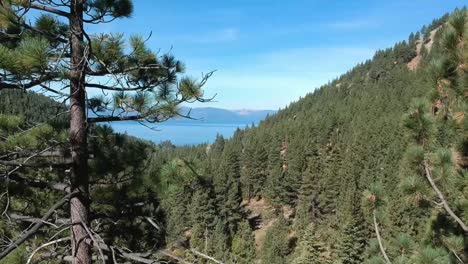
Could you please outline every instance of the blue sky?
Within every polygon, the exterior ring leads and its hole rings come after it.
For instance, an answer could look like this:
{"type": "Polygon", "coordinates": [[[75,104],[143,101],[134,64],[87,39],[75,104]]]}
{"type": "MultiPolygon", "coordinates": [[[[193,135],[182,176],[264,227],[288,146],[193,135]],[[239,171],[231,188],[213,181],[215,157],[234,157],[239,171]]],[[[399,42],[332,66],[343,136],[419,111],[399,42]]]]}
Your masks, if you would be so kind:
{"type": "Polygon", "coordinates": [[[467,2],[459,0],[432,0],[354,1],[277,0],[205,0],[201,1],[185,0],[134,0],[135,11],[131,19],[124,19],[102,26],[101,31],[118,32],[147,35],[152,31],[152,37],[148,43],[153,50],[170,51],[187,64],[187,74],[195,77],[212,70],[218,70],[205,87],[206,96],[217,94],[216,102],[202,105],[232,109],[276,109],[281,108],[305,95],[321,85],[345,72],[361,61],[371,58],[376,50],[392,46],[396,42],[406,39],[410,33],[418,30],[424,25],[457,7],[461,7],[467,2]]]}

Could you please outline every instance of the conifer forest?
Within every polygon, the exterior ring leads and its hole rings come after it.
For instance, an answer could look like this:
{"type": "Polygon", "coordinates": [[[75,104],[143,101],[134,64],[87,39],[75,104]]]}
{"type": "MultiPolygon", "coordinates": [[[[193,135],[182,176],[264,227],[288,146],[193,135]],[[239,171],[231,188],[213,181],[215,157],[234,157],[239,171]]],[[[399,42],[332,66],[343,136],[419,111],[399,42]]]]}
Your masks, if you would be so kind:
{"type": "Polygon", "coordinates": [[[339,264],[468,264],[468,92],[468,10],[461,6],[426,25],[391,47],[379,50],[372,57],[259,122],[236,130],[231,138],[218,135],[213,143],[179,146],[167,141],[159,144],[114,131],[110,124],[130,121],[146,126],[177,118],[191,118],[190,113],[178,111],[182,106],[205,105],[215,100],[205,88],[218,73],[213,71],[194,78],[187,74],[188,67],[169,51],[165,53],[149,43],[146,37],[109,32],[107,26],[118,20],[132,20],[132,10],[144,1],[120,0],[0,0],[0,264],[180,263],[339,264]]]}

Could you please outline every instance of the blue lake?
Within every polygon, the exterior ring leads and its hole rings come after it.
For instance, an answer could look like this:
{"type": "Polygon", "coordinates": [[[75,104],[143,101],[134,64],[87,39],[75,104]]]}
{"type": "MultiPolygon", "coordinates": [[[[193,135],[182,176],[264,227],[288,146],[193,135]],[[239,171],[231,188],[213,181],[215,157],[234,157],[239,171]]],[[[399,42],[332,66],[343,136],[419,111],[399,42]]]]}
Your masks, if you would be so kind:
{"type": "Polygon", "coordinates": [[[191,145],[205,143],[212,143],[215,139],[217,134],[223,135],[226,139],[232,136],[237,128],[245,128],[248,124],[221,124],[217,123],[183,124],[172,123],[170,124],[149,124],[150,128],[144,126],[136,122],[116,122],[111,125],[115,132],[122,133],[126,133],[130,135],[148,140],[157,143],[169,140],[176,145],[191,145]]]}

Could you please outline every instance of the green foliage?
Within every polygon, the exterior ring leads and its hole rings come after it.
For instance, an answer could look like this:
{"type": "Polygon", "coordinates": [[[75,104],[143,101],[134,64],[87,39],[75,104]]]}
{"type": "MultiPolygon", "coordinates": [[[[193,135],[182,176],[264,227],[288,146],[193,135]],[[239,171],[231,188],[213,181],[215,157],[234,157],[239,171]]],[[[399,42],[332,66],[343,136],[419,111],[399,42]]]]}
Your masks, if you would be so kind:
{"type": "Polygon", "coordinates": [[[448,255],[443,249],[430,247],[426,247],[419,249],[417,254],[414,259],[415,264],[436,264],[449,263],[449,260],[448,255]]]}
{"type": "Polygon", "coordinates": [[[14,251],[8,256],[4,259],[0,260],[0,264],[21,264],[26,263],[28,257],[26,248],[23,246],[19,248],[18,248],[14,251]]]}
{"type": "Polygon", "coordinates": [[[432,106],[420,99],[416,102],[405,117],[405,123],[410,141],[402,163],[404,167],[400,187],[401,191],[413,205],[424,206],[429,214],[419,214],[413,221],[424,221],[427,225],[420,225],[418,232],[420,239],[418,247],[412,246],[400,237],[394,241],[398,258],[403,262],[408,255],[413,263],[453,263],[466,261],[466,247],[460,236],[460,226],[454,222],[455,218],[465,223],[467,222],[464,211],[466,207],[460,206],[466,199],[464,176],[466,165],[459,163],[460,159],[465,159],[466,153],[455,152],[465,140],[466,131],[459,127],[453,113],[465,116],[466,108],[460,107],[466,100],[466,96],[459,93],[458,80],[465,78],[466,72],[458,69],[467,60],[460,55],[465,52],[467,11],[464,9],[455,11],[448,19],[448,25],[442,28],[439,41],[435,43],[433,58],[428,67],[432,76],[431,90],[428,94],[433,101],[432,106]],[[448,215],[448,207],[461,217],[448,215]],[[436,203],[445,203],[444,210],[436,203]],[[455,154],[458,158],[458,163],[454,158],[455,154]]]}
{"type": "Polygon", "coordinates": [[[416,142],[420,143],[420,144],[424,145],[429,138],[433,132],[433,128],[432,124],[433,122],[431,117],[428,113],[429,105],[427,101],[417,99],[419,100],[414,100],[413,104],[412,104],[409,112],[404,118],[404,126],[412,132],[412,136],[416,142]]]}
{"type": "Polygon", "coordinates": [[[286,258],[290,251],[288,240],[288,227],[286,222],[284,218],[280,216],[276,222],[268,229],[262,249],[260,255],[262,264],[280,264],[285,263],[286,258]]]}
{"type": "Polygon", "coordinates": [[[366,208],[372,213],[373,210],[376,210],[382,207],[386,204],[386,198],[384,194],[383,186],[379,183],[373,183],[370,187],[363,192],[363,207],[366,208]]]}
{"type": "Polygon", "coordinates": [[[232,243],[232,252],[234,256],[234,263],[244,263],[246,264],[254,262],[256,255],[255,249],[254,238],[252,231],[248,222],[245,221],[239,224],[238,232],[234,235],[232,243]]]}
{"type": "Polygon", "coordinates": [[[344,227],[343,232],[338,249],[339,257],[341,263],[345,264],[349,264],[362,263],[364,259],[364,252],[366,248],[367,241],[366,236],[367,238],[366,230],[364,226],[364,219],[355,217],[347,223],[346,223],[344,227]]]}
{"type": "Polygon", "coordinates": [[[133,10],[133,6],[132,1],[128,0],[92,0],[87,2],[87,7],[91,9],[91,14],[96,17],[107,15],[110,13],[109,15],[116,18],[121,17],[128,17],[132,14],[133,10]]]}
{"type": "Polygon", "coordinates": [[[291,263],[296,264],[318,264],[322,264],[331,263],[330,258],[329,260],[327,250],[321,239],[321,237],[315,234],[315,229],[311,224],[305,231],[299,242],[298,246],[296,247],[294,255],[296,255],[291,263]]]}
{"type": "MultiPolygon", "coordinates": [[[[416,54],[416,45],[420,33],[411,35],[408,42],[402,42],[389,49],[378,51],[372,60],[367,61],[268,118],[260,124],[235,133],[232,139],[217,138],[212,145],[190,149],[170,150],[176,155],[187,157],[197,156],[200,168],[208,179],[212,180],[213,187],[199,186],[214,202],[209,214],[218,214],[217,228],[208,227],[211,240],[223,241],[215,251],[211,245],[208,251],[219,259],[232,260],[239,242],[238,238],[249,213],[250,202],[261,199],[278,212],[292,207],[291,226],[280,216],[273,216],[274,225],[268,229],[264,244],[256,255],[263,263],[287,263],[291,261],[309,263],[319,255],[320,264],[329,260],[339,263],[385,263],[377,243],[372,218],[374,209],[386,251],[393,263],[414,263],[419,248],[430,246],[448,251],[449,242],[445,243],[446,237],[459,236],[459,232],[440,208],[434,211],[436,196],[422,173],[424,160],[429,162],[437,182],[449,199],[453,200],[458,214],[465,215],[467,206],[465,177],[456,161],[468,152],[461,148],[464,119],[458,124],[453,120],[455,113],[466,111],[460,98],[453,104],[451,99],[461,95],[461,74],[449,57],[461,60],[462,56],[440,57],[439,54],[450,51],[440,46],[454,36],[441,30],[435,37],[432,49],[423,51],[424,55],[418,70],[410,71],[406,65],[416,54]],[[452,88],[445,101],[433,87],[452,88]],[[296,244],[291,230],[300,238],[296,244]],[[427,221],[433,211],[435,219],[427,221]],[[433,107],[439,99],[438,109],[433,107]],[[439,80],[448,77],[450,82],[439,80]]],[[[249,218],[252,230],[262,227],[271,219],[264,219],[266,212],[257,217],[249,218]]],[[[449,19],[448,14],[425,28],[424,35],[441,26],[449,19]]],[[[181,208],[173,203],[174,207],[168,214],[177,214],[181,208]]],[[[159,96],[165,97],[170,87],[164,87],[159,96]]],[[[465,258],[463,249],[457,256],[465,258]]]]}
{"type": "Polygon", "coordinates": [[[0,44],[0,67],[8,71],[25,75],[31,74],[38,71],[46,71],[49,61],[49,42],[43,38],[37,37],[28,37],[21,41],[16,49],[12,50],[0,44]]]}
{"type": "Polygon", "coordinates": [[[227,259],[228,258],[229,250],[229,237],[222,222],[218,220],[212,237],[210,240],[210,255],[219,260],[223,261],[227,259]]]}

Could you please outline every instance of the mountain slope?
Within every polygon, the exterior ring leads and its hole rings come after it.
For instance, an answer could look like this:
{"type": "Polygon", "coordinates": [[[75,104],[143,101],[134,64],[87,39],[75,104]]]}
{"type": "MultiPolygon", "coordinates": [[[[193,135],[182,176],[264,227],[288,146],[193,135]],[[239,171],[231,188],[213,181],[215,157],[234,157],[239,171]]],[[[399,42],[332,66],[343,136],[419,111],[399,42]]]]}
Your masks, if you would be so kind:
{"type": "MultiPolygon", "coordinates": [[[[179,205],[167,197],[163,199],[168,213],[169,241],[178,237],[179,227],[190,227],[191,235],[188,239],[191,247],[204,248],[205,252],[227,262],[244,258],[239,252],[236,238],[244,233],[243,221],[249,221],[251,232],[269,225],[262,248],[255,253],[258,263],[364,263],[384,263],[376,239],[372,215],[363,204],[363,193],[372,186],[379,184],[386,191],[385,210],[379,211],[376,217],[390,258],[396,260],[407,246],[406,252],[414,252],[413,263],[458,263],[457,257],[465,259],[467,250],[459,229],[449,220],[436,221],[430,217],[446,218],[440,210],[414,206],[405,196],[400,181],[411,176],[405,166],[405,159],[410,138],[403,125],[403,118],[417,98],[434,98],[434,80],[433,63],[444,50],[440,43],[450,29],[445,26],[450,16],[446,15],[404,41],[389,49],[378,51],[372,59],[358,65],[348,72],[260,123],[258,127],[240,130],[229,140],[219,139],[208,148],[200,147],[194,159],[204,184],[200,188],[206,193],[205,202],[190,203],[191,192],[186,198],[189,204],[179,205]],[[276,211],[253,216],[249,210],[251,199],[265,201],[276,211]],[[216,220],[200,222],[189,215],[196,215],[193,208],[203,208],[209,204],[211,209],[203,218],[216,220]],[[457,241],[459,247],[455,251],[442,242],[445,236],[457,241]],[[417,43],[432,43],[431,51],[417,53],[417,43]],[[430,227],[433,223],[443,224],[438,231],[442,236],[433,234],[430,227]],[[188,211],[188,218],[180,219],[174,212],[188,211]],[[408,64],[418,56],[417,67],[408,68],[408,64]],[[204,237],[208,243],[205,247],[198,238],[204,237]],[[218,241],[212,246],[208,241],[218,241]]],[[[459,204],[456,211],[467,219],[463,205],[459,204]]],[[[199,185],[200,179],[194,179],[187,186],[199,185]]],[[[247,243],[241,245],[247,249],[253,246],[247,243]]],[[[439,134],[438,140],[444,139],[444,134],[439,134]]],[[[463,45],[458,45],[459,50],[463,51],[463,45]]],[[[365,196],[366,200],[376,198],[365,196]]],[[[453,139],[446,137],[445,142],[453,139]]],[[[461,79],[466,78],[461,72],[461,79]]]]}

